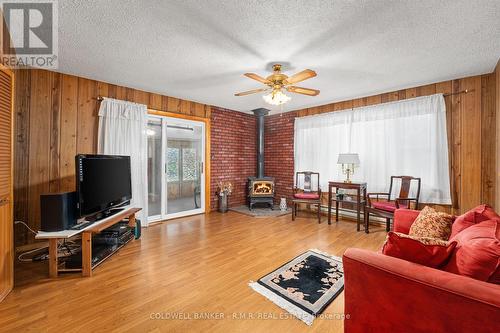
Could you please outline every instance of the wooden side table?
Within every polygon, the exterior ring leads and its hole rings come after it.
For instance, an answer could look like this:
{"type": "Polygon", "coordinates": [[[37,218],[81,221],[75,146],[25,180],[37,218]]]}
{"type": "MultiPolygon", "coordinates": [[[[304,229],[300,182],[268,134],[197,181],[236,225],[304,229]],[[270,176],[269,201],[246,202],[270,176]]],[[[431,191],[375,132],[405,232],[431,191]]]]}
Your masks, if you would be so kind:
{"type": "Polygon", "coordinates": [[[361,217],[361,210],[363,210],[363,214],[365,214],[365,209],[367,189],[367,183],[349,183],[333,181],[330,181],[328,187],[328,224],[331,224],[331,216],[332,202],[335,201],[336,217],[336,222],[338,222],[339,204],[342,203],[346,203],[353,204],[357,213],[357,231],[360,231],[361,217]],[[338,198],[338,193],[339,189],[356,190],[356,196],[350,196],[351,198],[355,198],[355,200],[346,200],[345,197],[341,199],[338,198]],[[333,198],[333,188],[335,188],[335,198],[333,198]]]}

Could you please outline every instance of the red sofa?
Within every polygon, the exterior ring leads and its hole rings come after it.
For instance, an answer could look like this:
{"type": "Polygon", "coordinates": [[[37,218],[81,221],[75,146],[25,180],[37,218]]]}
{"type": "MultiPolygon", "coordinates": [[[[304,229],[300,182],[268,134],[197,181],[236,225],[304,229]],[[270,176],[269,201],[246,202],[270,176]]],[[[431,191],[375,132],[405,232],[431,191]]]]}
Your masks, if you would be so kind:
{"type": "MultiPolygon", "coordinates": [[[[344,331],[349,333],[358,332],[500,332],[500,285],[481,281],[471,278],[424,266],[376,252],[352,248],[346,250],[343,256],[345,287],[345,313],[348,318],[344,322],[344,331]]],[[[419,212],[408,210],[399,210],[395,212],[394,231],[407,234],[411,225],[419,212]]]]}

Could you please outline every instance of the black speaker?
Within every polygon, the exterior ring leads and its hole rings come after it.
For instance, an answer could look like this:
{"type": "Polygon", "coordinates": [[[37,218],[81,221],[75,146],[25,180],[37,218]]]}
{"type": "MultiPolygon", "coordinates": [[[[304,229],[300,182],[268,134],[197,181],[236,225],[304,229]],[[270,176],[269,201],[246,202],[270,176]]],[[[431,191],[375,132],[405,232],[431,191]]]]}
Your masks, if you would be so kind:
{"type": "Polygon", "coordinates": [[[63,192],[61,193],[57,193],[41,194],[40,198],[41,210],[41,230],[47,232],[60,231],[69,229],[76,224],[77,216],[77,196],[76,192],[63,192]]]}

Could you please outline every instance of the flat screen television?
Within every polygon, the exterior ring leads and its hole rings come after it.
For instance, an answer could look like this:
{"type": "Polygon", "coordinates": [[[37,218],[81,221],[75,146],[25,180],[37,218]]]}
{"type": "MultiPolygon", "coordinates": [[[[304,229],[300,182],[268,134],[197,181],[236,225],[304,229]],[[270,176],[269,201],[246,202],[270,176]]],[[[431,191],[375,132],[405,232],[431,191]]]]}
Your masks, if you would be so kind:
{"type": "Polygon", "coordinates": [[[75,157],[79,214],[83,217],[94,215],[99,213],[121,205],[132,199],[131,180],[131,171],[130,156],[100,155],[90,155],[80,154],[75,157]]]}

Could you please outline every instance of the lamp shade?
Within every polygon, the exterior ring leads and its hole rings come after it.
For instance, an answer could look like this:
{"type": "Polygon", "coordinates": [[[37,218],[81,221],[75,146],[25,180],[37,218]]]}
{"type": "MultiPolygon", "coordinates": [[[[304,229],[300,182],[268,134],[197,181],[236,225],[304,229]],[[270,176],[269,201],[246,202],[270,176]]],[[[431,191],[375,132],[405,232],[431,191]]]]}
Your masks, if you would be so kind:
{"type": "Polygon", "coordinates": [[[360,164],[359,155],[356,153],[344,153],[338,155],[338,159],[337,164],[353,164],[358,165],[360,164]]]}

